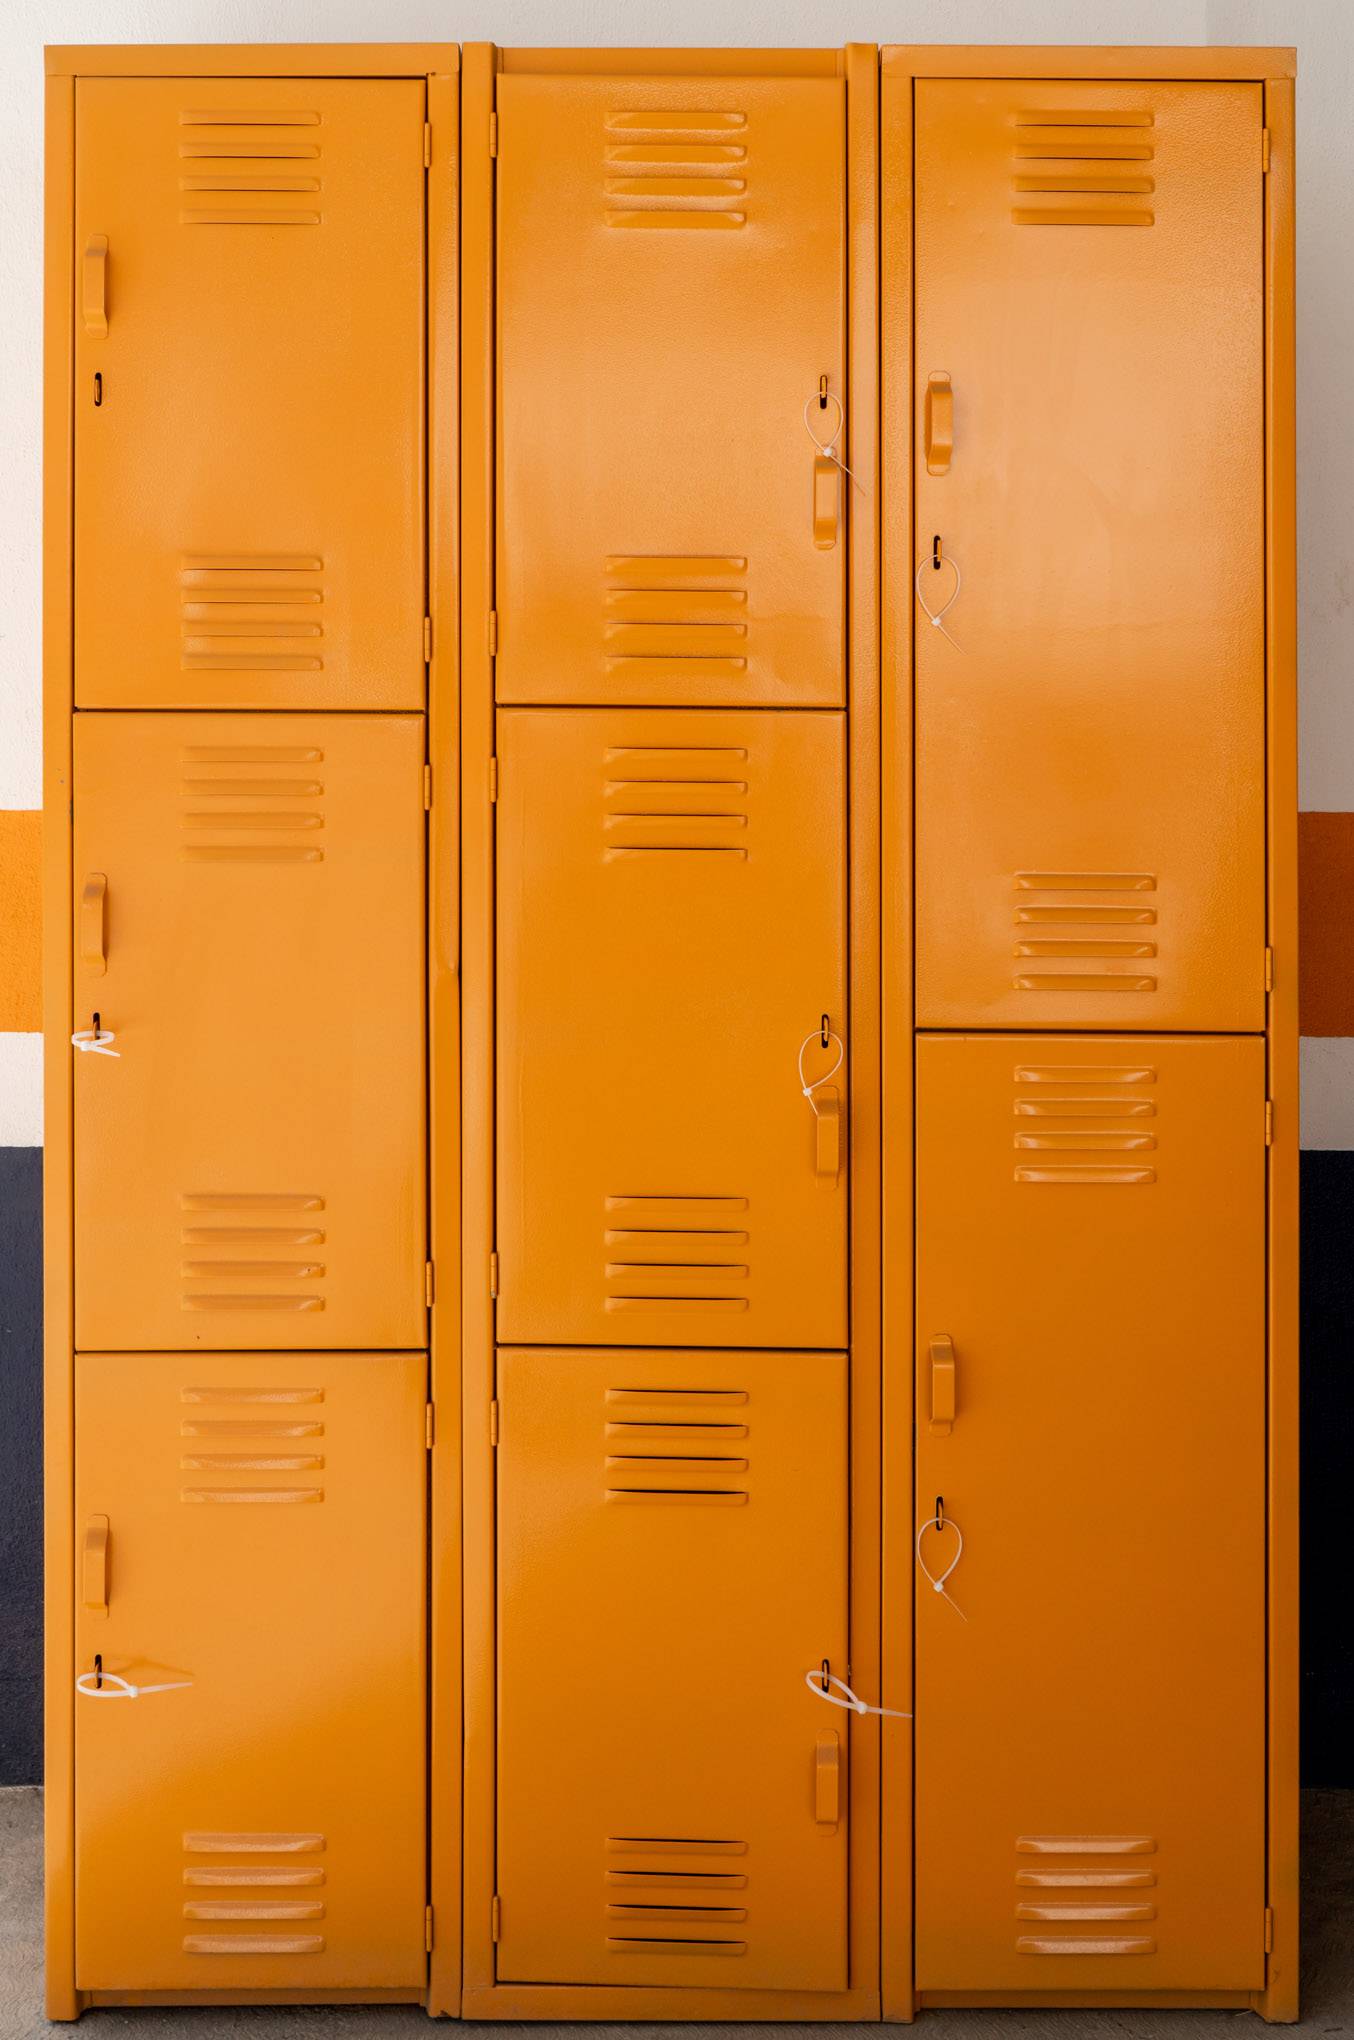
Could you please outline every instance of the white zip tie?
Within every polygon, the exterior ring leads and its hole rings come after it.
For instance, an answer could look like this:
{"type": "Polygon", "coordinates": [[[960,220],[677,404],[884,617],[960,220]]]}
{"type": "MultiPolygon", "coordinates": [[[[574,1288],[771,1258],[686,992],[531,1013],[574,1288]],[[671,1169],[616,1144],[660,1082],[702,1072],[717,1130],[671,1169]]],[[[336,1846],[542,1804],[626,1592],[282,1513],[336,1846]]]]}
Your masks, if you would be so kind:
{"type": "Polygon", "coordinates": [[[915,1552],[917,1564],[935,1592],[943,1597],[961,1618],[967,1622],[968,1618],[949,1592],[946,1584],[958,1565],[962,1556],[964,1543],[962,1531],[952,1517],[946,1515],[939,1524],[933,1515],[925,1517],[918,1527],[915,1543],[915,1552]],[[922,1542],[928,1530],[934,1530],[939,1534],[945,1529],[953,1530],[957,1541],[957,1547],[953,1557],[939,1575],[934,1574],[927,1565],[922,1553],[922,1542]]]}
{"type": "Polygon", "coordinates": [[[912,1720],[912,1714],[868,1704],[853,1692],[849,1685],[835,1675],[818,1670],[806,1673],[805,1682],[815,1695],[829,1704],[862,1715],[873,1715],[912,1720]],[[831,1691],[831,1687],[837,1688],[842,1697],[831,1691]]]}
{"type": "Polygon", "coordinates": [[[865,493],[861,484],[837,453],[836,443],[842,432],[844,420],[841,403],[835,392],[829,391],[825,393],[826,403],[834,406],[836,421],[827,441],[821,440],[814,429],[811,417],[811,407],[817,404],[823,409],[823,401],[815,392],[806,401],[803,415],[806,430],[817,452],[822,456],[830,460],[865,493]]]}
{"type": "Polygon", "coordinates": [[[73,1045],[83,1053],[95,1053],[108,1056],[114,1059],[120,1059],[120,1053],[107,1045],[116,1039],[116,1034],[109,1030],[86,1029],[73,1032],[70,1038],[73,1045]]]}
{"type": "Polygon", "coordinates": [[[919,563],[914,581],[915,592],[918,602],[931,625],[938,630],[956,650],[960,649],[942,620],[958,598],[962,584],[962,578],[958,564],[953,555],[944,553],[941,564],[948,564],[953,570],[955,585],[947,601],[936,612],[930,608],[922,591],[921,582],[923,573],[929,565],[935,566],[925,555],[919,563]]]}
{"type": "Polygon", "coordinates": [[[76,1690],[87,1697],[102,1699],[122,1698],[134,1700],[152,1693],[186,1689],[195,1682],[188,1680],[138,1685],[114,1673],[89,1671],[76,1678],[76,1690]]]}
{"type": "Polygon", "coordinates": [[[830,1080],[842,1066],[844,1058],[844,1047],[841,1037],[829,1028],[827,1035],[827,1043],[835,1043],[837,1047],[836,1059],[827,1071],[811,1083],[805,1081],[804,1056],[813,1043],[822,1041],[820,1030],[814,1029],[806,1036],[800,1047],[798,1057],[798,1074],[803,1096],[811,1101],[815,1091],[830,1080]]]}

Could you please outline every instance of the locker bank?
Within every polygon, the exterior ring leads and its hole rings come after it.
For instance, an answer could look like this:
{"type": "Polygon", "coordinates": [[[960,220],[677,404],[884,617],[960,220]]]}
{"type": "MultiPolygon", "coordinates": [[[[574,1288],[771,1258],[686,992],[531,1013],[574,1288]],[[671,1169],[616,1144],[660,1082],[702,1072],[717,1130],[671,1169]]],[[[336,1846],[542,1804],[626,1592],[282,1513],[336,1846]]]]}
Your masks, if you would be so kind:
{"type": "Polygon", "coordinates": [[[1296,2018],[1296,831],[1293,449],[1293,56],[1271,49],[516,50],[377,44],[54,49],[47,79],[46,709],[48,1993],[54,2019],[110,2004],[406,2001],[471,2019],[907,2021],[930,2006],[1218,2006],[1296,2018]]]}

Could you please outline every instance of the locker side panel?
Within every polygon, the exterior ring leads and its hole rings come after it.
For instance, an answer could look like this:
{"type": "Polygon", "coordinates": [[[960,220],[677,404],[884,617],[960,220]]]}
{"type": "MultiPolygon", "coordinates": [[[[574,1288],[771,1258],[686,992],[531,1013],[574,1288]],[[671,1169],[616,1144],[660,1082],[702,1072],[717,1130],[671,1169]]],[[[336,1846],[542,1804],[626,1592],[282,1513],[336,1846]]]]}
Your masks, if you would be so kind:
{"type": "Polygon", "coordinates": [[[846,1357],[832,1354],[531,1350],[500,1351],[498,1872],[502,1911],[499,1981],[837,1990],[846,1986],[846,1714],[807,1691],[806,1672],[845,1665],[847,1568],[846,1357]]]}
{"type": "Polygon", "coordinates": [[[1264,521],[1263,268],[1260,86],[1247,84],[923,79],[916,89],[916,457],[917,1016],[919,1026],[1258,1031],[1264,1026],[1264,521]]]}
{"type": "Polygon", "coordinates": [[[424,1360],[421,1354],[85,1354],[76,1361],[76,1666],[90,1687],[95,1667],[143,1689],[137,1699],[76,1693],[77,1983],[82,1990],[256,1990],[421,1987],[424,1975],[424,1360]]]}
{"type": "Polygon", "coordinates": [[[86,707],[420,708],[424,697],[423,361],[424,87],[417,79],[83,78],[77,84],[75,424],[76,702],[86,707]]]}
{"type": "Polygon", "coordinates": [[[499,1337],[504,1340],[657,1345],[846,1344],[846,1103],[849,1074],[821,1042],[822,1023],[845,1040],[845,731],[839,715],[524,709],[499,712],[498,913],[499,1337]],[[829,1149],[802,1084],[825,1079],[818,1101],[835,1109],[829,1149]]]}
{"type": "Polygon", "coordinates": [[[1265,1241],[1264,1042],[1244,1038],[924,1037],[918,1044],[918,1520],[946,1523],[923,1533],[917,1577],[917,1984],[922,1991],[1248,1990],[1263,1983],[1265,1794],[1265,1241]],[[943,1596],[929,1584],[957,1556],[943,1596]]]}
{"type": "Polygon", "coordinates": [[[77,1345],[86,1348],[417,1346],[425,1339],[423,724],[421,718],[159,714],[77,716],[75,735],[76,910],[73,1030],[113,1034],[112,1052],[75,1055],[75,1221],[77,1345]]]}
{"type": "Polygon", "coordinates": [[[499,381],[497,694],[499,701],[839,705],[844,701],[844,597],[848,479],[822,449],[832,445],[845,460],[845,83],[838,78],[502,76],[497,80],[499,381]]]}

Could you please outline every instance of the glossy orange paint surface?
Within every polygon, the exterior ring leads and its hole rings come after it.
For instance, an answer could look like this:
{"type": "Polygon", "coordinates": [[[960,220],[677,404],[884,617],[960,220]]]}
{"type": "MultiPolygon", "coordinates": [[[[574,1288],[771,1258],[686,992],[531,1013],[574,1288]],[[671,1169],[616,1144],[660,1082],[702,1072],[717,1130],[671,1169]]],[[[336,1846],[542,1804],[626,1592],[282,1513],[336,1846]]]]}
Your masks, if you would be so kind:
{"type": "Polygon", "coordinates": [[[1263,120],[1260,86],[1240,83],[925,79],[916,85],[916,402],[920,421],[930,375],[943,370],[953,385],[953,452],[943,473],[928,465],[920,431],[915,468],[916,569],[939,541],[943,567],[921,564],[922,599],[933,614],[959,589],[938,630],[916,610],[918,1025],[1258,1030],[1264,1025],[1263,120]]]}
{"type": "Polygon", "coordinates": [[[835,705],[844,701],[845,480],[813,447],[804,409],[821,444],[841,443],[845,336],[845,88],[840,78],[507,76],[498,79],[497,243],[499,422],[497,697],[500,701],[835,705]]]}
{"type": "Polygon", "coordinates": [[[922,1037],[917,1048],[917,1524],[941,1514],[949,1528],[925,1532],[919,1556],[934,1576],[963,1548],[943,1598],[917,1569],[917,1984],[920,1989],[1031,1991],[1254,1988],[1263,1982],[1265,1651],[1265,1044],[1221,1037],[922,1037]],[[953,1361],[950,1410],[939,1409],[941,1346],[953,1361]]]}
{"type": "Polygon", "coordinates": [[[498,1835],[501,1924],[497,1974],[504,1980],[831,1990],[846,1985],[846,1713],[809,1693],[804,1675],[826,1662],[844,1677],[847,1592],[847,1368],[842,1354],[597,1351],[550,1348],[499,1351],[499,1716],[498,1835]]]}
{"type": "Polygon", "coordinates": [[[844,1125],[849,1073],[821,1043],[822,1022],[845,1038],[845,719],[834,714],[522,709],[498,713],[498,1333],[506,1341],[673,1345],[846,1343],[847,1182],[844,1125]],[[797,1058],[804,1046],[804,1082],[826,1079],[812,1102],[804,1097],[797,1058]]]}
{"type": "Polygon", "coordinates": [[[76,1695],[77,1981],[81,1989],[240,1989],[421,1984],[424,1971],[424,1359],[421,1354],[82,1354],[76,1364],[76,1533],[87,1550],[92,1527],[107,1523],[106,1560],[96,1584],[88,1559],[76,1584],[76,1669],[145,1686],[187,1680],[187,1686],[126,1699],[76,1695]]]}
{"type": "Polygon", "coordinates": [[[423,80],[201,78],[81,79],[76,87],[75,577],[77,704],[96,707],[417,708],[423,705],[423,129],[423,80]]]}
{"type": "Polygon", "coordinates": [[[79,1347],[423,1346],[425,1339],[423,790],[421,717],[81,714],[75,722],[75,971],[71,1029],[112,1032],[113,1055],[74,1051],[76,1334],[79,1347]]]}

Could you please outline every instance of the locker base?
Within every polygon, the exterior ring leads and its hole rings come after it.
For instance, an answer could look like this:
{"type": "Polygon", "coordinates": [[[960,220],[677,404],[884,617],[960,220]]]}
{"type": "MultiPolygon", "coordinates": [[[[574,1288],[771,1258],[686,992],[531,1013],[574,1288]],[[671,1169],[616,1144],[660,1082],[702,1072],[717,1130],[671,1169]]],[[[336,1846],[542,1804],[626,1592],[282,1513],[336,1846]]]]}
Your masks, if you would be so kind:
{"type": "Polygon", "coordinates": [[[425,1994],[420,1990],[363,1988],[352,1987],[326,1991],[309,1989],[150,1990],[136,1991],[91,1990],[79,1993],[81,2008],[118,2007],[263,2005],[305,2005],[422,2004],[425,1994]]]}
{"type": "Polygon", "coordinates": [[[627,2021],[812,2022],[878,2021],[881,2015],[879,1994],[862,1990],[828,1993],[636,1988],[618,1989],[604,1986],[508,1985],[467,1987],[462,1993],[461,2014],[466,2019],[627,2021]]]}
{"type": "Polygon", "coordinates": [[[1258,2009],[1257,1994],[1246,1990],[1222,1991],[1197,1991],[1079,1992],[964,1991],[936,1990],[918,1994],[918,2010],[951,2008],[1058,2009],[1113,2008],[1137,2009],[1258,2009]]]}

